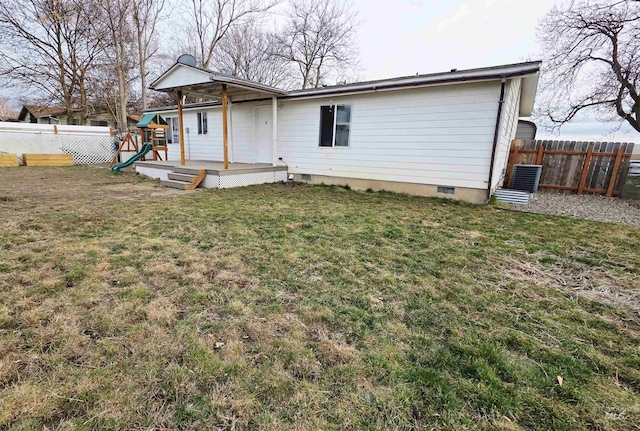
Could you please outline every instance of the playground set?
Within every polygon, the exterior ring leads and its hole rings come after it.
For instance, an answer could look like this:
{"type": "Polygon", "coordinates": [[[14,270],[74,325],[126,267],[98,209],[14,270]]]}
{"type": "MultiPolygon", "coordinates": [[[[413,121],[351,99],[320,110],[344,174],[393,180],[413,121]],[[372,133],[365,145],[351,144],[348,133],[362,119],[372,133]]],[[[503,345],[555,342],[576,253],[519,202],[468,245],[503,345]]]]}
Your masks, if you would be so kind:
{"type": "Polygon", "coordinates": [[[136,125],[143,146],[139,147],[138,136],[135,136],[128,132],[120,144],[118,149],[110,165],[111,171],[115,173],[119,172],[123,169],[133,165],[137,161],[145,161],[148,153],[151,152],[154,161],[165,161],[168,159],[167,136],[169,125],[159,114],[145,114],[136,125]],[[122,163],[116,164],[121,153],[136,153],[122,163]],[[164,157],[163,159],[160,152],[164,152],[164,157]]]}

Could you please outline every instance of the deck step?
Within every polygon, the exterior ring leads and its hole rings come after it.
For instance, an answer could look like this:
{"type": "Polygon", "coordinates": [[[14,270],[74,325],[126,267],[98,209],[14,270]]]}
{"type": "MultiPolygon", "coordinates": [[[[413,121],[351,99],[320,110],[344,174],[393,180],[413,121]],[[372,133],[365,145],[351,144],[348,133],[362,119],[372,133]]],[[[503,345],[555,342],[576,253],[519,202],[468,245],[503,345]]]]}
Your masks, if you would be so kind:
{"type": "Polygon", "coordinates": [[[181,181],[173,180],[169,179],[171,180],[161,180],[161,184],[164,186],[183,190],[187,190],[189,186],[193,185],[192,184],[191,181],[181,181]]]}
{"type": "Polygon", "coordinates": [[[168,172],[168,179],[171,180],[181,181],[191,183],[196,179],[198,178],[198,175],[189,174],[185,173],[174,172],[170,172],[169,174],[168,172]]]}
{"type": "Polygon", "coordinates": [[[525,205],[529,203],[531,195],[529,192],[516,190],[506,189],[497,189],[494,194],[497,200],[500,202],[525,205]]]}
{"type": "Polygon", "coordinates": [[[206,170],[199,170],[197,175],[195,175],[178,172],[174,170],[168,174],[168,180],[161,180],[161,184],[165,186],[185,190],[194,190],[205,179],[206,175],[206,170]]]}

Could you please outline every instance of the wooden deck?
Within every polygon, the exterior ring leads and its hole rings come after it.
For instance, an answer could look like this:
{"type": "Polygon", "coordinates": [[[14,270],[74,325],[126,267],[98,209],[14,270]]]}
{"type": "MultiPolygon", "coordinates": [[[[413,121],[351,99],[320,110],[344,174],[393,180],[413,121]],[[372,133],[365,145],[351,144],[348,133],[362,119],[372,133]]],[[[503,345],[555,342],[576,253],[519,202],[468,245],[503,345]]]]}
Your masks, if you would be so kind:
{"type": "Polygon", "coordinates": [[[136,162],[134,166],[171,170],[176,172],[193,173],[202,170],[206,170],[207,174],[218,175],[232,175],[282,171],[287,171],[287,166],[283,165],[279,166],[275,166],[265,163],[230,163],[228,169],[224,170],[224,162],[220,161],[190,160],[183,165],[180,164],[180,161],[142,161],[136,162]]]}
{"type": "Polygon", "coordinates": [[[185,165],[181,165],[179,161],[139,161],[134,164],[135,172],[160,180],[162,184],[170,187],[183,188],[187,182],[183,177],[190,176],[201,176],[204,171],[204,177],[198,186],[204,188],[228,188],[287,181],[288,169],[286,165],[274,166],[264,163],[230,163],[228,169],[224,169],[224,163],[220,161],[191,160],[193,161],[186,161],[185,165]]]}

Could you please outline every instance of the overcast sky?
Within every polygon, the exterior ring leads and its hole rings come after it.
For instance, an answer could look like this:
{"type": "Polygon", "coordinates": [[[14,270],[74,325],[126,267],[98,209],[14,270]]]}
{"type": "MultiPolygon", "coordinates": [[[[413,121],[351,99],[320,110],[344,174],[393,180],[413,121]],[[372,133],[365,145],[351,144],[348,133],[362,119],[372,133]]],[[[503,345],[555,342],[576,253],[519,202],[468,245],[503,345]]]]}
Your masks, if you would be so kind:
{"type": "MultiPolygon", "coordinates": [[[[361,78],[376,79],[398,76],[486,66],[540,59],[540,49],[536,42],[535,32],[538,20],[546,14],[559,0],[354,0],[355,6],[364,21],[358,35],[362,64],[361,78]]],[[[559,138],[572,139],[604,139],[640,142],[640,135],[628,126],[614,133],[617,124],[604,124],[592,118],[584,118],[578,121],[563,127],[559,138]]],[[[539,129],[538,137],[546,137],[550,134],[539,129]]]]}

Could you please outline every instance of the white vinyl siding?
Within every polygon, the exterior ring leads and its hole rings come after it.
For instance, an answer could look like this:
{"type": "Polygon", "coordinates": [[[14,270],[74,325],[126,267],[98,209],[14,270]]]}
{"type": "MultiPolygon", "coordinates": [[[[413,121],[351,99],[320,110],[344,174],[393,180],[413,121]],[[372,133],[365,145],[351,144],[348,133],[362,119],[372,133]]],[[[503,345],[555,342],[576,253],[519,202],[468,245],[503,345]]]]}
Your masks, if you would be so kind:
{"type": "MultiPolygon", "coordinates": [[[[288,166],[289,173],[319,175],[426,184],[450,187],[487,189],[492,145],[500,91],[500,80],[478,83],[469,83],[311,99],[280,99],[278,113],[277,157],[281,157],[288,166]],[[320,147],[320,106],[345,104],[352,106],[348,147],[320,147]]],[[[207,108],[209,134],[197,135],[196,112],[203,112],[203,108],[186,108],[184,114],[185,127],[190,128],[190,133],[185,133],[185,151],[189,160],[223,160],[221,112],[219,107],[207,108]]],[[[232,103],[233,158],[235,162],[255,163],[255,106],[272,106],[270,102],[232,103]]],[[[504,167],[505,157],[517,123],[520,88],[519,79],[508,80],[495,168],[498,182],[504,167]]],[[[170,159],[179,160],[179,150],[171,151],[170,145],[170,159]]],[[[176,116],[175,111],[159,113],[164,116],[176,116]]]]}
{"type": "MultiPolygon", "coordinates": [[[[183,117],[185,132],[185,155],[188,160],[223,160],[222,123],[221,110],[218,106],[205,109],[201,108],[184,108],[183,117]],[[207,112],[208,133],[199,135],[197,131],[197,112],[207,112]]],[[[230,112],[232,119],[232,129],[228,132],[233,135],[233,143],[229,142],[230,148],[234,162],[251,163],[256,163],[255,138],[255,110],[257,105],[271,106],[271,102],[233,103],[230,112]]],[[[179,146],[175,148],[169,147],[169,160],[180,160],[179,146]]],[[[178,115],[176,111],[159,112],[162,117],[178,115]]]]}
{"type": "Polygon", "coordinates": [[[518,121],[521,89],[521,78],[508,80],[506,88],[498,142],[496,150],[496,156],[492,181],[492,190],[501,185],[505,175],[505,171],[508,159],[508,155],[511,143],[515,138],[518,121]]]}
{"type": "Polygon", "coordinates": [[[289,167],[289,173],[333,176],[484,189],[488,184],[489,165],[500,90],[500,81],[473,83],[304,100],[285,100],[278,114],[278,154],[289,167]],[[329,104],[349,104],[353,105],[351,123],[349,148],[318,148],[319,123],[319,106],[329,104]]]}

